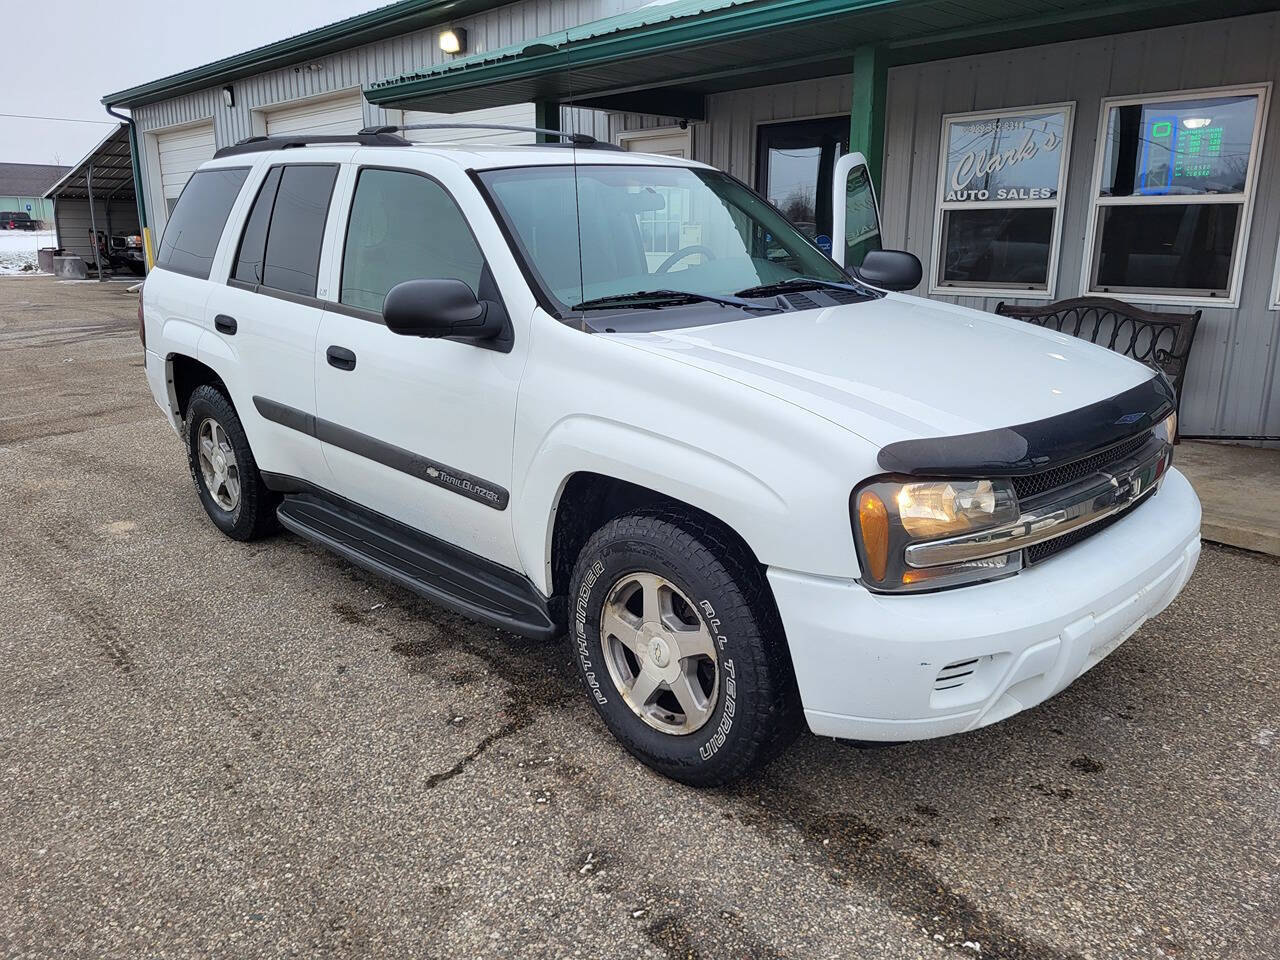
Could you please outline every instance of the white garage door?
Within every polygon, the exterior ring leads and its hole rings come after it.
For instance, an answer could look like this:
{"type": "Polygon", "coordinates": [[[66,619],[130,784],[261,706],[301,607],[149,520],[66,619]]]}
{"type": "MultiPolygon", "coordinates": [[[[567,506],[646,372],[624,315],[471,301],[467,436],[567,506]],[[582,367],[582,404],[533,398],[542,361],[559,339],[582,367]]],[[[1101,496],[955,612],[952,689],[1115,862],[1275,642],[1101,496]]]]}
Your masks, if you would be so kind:
{"type": "Polygon", "coordinates": [[[171,211],[192,173],[205,161],[212,158],[215,151],[214,127],[212,122],[176,130],[158,133],[156,139],[158,150],[163,195],[167,211],[171,211]]]}
{"type": "MultiPolygon", "coordinates": [[[[404,124],[425,123],[480,123],[534,126],[536,119],[535,106],[531,103],[504,106],[454,114],[445,114],[416,111],[404,111],[404,124]]],[[[527,145],[536,142],[532,134],[512,131],[449,129],[408,131],[404,135],[412,141],[427,143],[471,143],[527,145]]]]}
{"type": "Polygon", "coordinates": [[[267,135],[281,135],[305,133],[327,135],[354,134],[364,126],[361,92],[356,91],[350,94],[339,97],[308,101],[270,110],[265,115],[267,135]]]}

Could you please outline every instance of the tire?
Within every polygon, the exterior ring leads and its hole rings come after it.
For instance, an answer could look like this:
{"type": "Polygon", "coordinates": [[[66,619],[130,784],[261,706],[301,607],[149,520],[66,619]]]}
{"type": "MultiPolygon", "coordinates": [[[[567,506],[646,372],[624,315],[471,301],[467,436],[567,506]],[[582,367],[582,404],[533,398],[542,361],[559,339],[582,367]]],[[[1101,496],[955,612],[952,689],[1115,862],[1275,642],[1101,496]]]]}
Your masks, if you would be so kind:
{"type": "Polygon", "coordinates": [[[592,536],[580,554],[571,579],[569,637],[572,658],[590,699],[613,734],[630,753],[661,774],[694,787],[730,784],[771,759],[793,740],[799,728],[799,698],[781,624],[762,572],[746,552],[716,527],[680,512],[628,514],[606,524],[592,536]],[[677,660],[680,675],[651,694],[634,692],[649,688],[659,668],[669,677],[677,660]],[[653,621],[650,588],[656,589],[661,619],[653,621]],[[701,652],[707,643],[702,631],[711,638],[713,659],[701,652]],[[679,630],[664,629],[673,622],[679,630]]]}
{"type": "Polygon", "coordinates": [[[275,511],[281,499],[264,485],[238,415],[228,397],[216,387],[203,385],[194,389],[188,406],[185,427],[189,465],[199,498],[213,523],[229,537],[243,541],[256,540],[279,530],[275,511]],[[206,439],[213,439],[218,449],[213,457],[206,456],[204,465],[201,456],[202,431],[206,439]],[[235,488],[218,478],[229,479],[234,468],[235,488]],[[219,461],[226,467],[222,475],[216,472],[219,461]],[[213,480],[208,464],[213,461],[213,480]]]}

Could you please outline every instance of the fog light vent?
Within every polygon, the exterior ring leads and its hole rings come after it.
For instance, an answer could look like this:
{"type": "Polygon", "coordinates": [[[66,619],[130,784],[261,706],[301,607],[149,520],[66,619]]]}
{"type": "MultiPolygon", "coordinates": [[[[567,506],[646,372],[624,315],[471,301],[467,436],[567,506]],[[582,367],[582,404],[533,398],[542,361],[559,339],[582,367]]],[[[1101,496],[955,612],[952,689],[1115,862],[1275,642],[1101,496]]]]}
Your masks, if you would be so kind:
{"type": "Polygon", "coordinates": [[[959,688],[964,685],[973,674],[980,658],[973,658],[946,665],[939,673],[935,680],[933,690],[937,692],[959,688]]]}

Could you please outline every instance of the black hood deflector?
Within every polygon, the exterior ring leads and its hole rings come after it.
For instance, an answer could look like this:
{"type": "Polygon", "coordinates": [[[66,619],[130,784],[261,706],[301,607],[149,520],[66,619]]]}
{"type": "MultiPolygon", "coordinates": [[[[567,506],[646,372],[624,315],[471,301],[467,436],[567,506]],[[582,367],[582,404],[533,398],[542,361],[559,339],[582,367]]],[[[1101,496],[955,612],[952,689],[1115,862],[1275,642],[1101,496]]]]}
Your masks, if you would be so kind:
{"type": "Polygon", "coordinates": [[[879,452],[878,461],[884,471],[911,476],[983,477],[1019,475],[1038,472],[1073,462],[1155,426],[1175,409],[1174,391],[1163,373],[1118,395],[1069,412],[1011,427],[954,436],[906,440],[888,444],[879,452]]]}

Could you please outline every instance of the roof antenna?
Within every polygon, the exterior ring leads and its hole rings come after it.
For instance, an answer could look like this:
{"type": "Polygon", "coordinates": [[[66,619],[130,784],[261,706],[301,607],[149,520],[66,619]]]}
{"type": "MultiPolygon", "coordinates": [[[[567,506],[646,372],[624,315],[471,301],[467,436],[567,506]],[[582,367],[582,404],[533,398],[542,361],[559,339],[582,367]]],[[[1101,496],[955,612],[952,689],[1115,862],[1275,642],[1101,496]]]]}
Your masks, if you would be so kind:
{"type": "MultiPolygon", "coordinates": [[[[585,279],[583,261],[583,242],[581,224],[577,148],[578,150],[578,138],[572,134],[569,139],[572,158],[574,181],[574,199],[579,265],[580,294],[579,303],[585,303],[585,279]]],[[[569,31],[566,29],[565,38],[566,66],[566,82],[571,110],[571,123],[575,129],[571,133],[576,134],[577,110],[573,86],[571,45],[569,31]]],[[[582,329],[586,330],[586,314],[583,310],[579,321],[582,329]]]]}

